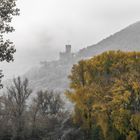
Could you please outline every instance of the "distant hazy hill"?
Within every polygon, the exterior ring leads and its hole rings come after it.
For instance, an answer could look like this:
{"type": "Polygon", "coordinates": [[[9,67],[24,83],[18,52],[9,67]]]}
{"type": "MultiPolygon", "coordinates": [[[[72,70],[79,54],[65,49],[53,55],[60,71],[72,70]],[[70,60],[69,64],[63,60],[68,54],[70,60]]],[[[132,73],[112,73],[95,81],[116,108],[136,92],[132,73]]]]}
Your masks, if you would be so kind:
{"type": "Polygon", "coordinates": [[[118,32],[110,36],[96,44],[88,47],[79,51],[79,55],[81,55],[83,57],[88,57],[93,55],[98,54],[105,51],[110,50],[116,50],[133,51],[140,51],[140,22],[137,22],[133,24],[118,32]]]}
{"type": "Polygon", "coordinates": [[[45,65],[45,64],[40,66],[40,67],[33,68],[29,71],[26,73],[25,73],[24,77],[26,77],[30,80],[31,86],[34,90],[46,89],[53,90],[62,91],[68,87],[68,80],[67,76],[70,72],[73,63],[62,63],[59,61],[53,61],[55,62],[50,62],[50,63],[45,65]]]}
{"type": "Polygon", "coordinates": [[[47,63],[45,63],[38,68],[36,68],[32,69],[25,74],[25,76],[29,78],[31,82],[32,87],[36,89],[36,90],[41,89],[51,89],[63,91],[64,89],[68,88],[68,86],[69,82],[67,77],[69,74],[73,64],[77,62],[78,60],[87,58],[101,53],[108,50],[116,50],[135,51],[140,51],[140,22],[136,22],[138,23],[133,24],[122,30],[110,36],[96,44],[88,47],[79,51],[80,52],[76,53],[73,59],[74,60],[67,59],[66,61],[60,60],[47,63]]]}

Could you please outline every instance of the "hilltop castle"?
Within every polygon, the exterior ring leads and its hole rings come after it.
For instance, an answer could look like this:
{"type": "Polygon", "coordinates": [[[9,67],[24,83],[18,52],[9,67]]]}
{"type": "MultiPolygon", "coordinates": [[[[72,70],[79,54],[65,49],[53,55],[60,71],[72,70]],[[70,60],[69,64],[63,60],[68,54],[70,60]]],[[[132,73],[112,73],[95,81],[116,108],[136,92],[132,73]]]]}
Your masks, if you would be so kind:
{"type": "Polygon", "coordinates": [[[63,61],[67,60],[66,61],[71,59],[75,56],[74,55],[71,51],[71,45],[66,45],[65,48],[65,52],[60,52],[59,55],[60,60],[65,60],[63,61]]]}

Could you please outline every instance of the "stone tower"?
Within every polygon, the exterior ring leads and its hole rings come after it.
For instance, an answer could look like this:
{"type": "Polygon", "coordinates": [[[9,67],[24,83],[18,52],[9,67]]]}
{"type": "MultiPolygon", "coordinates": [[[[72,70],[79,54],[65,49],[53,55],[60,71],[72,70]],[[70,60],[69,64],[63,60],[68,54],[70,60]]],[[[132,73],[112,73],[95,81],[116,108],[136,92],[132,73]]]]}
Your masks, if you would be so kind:
{"type": "Polygon", "coordinates": [[[69,53],[67,54],[71,53],[71,45],[66,45],[66,53],[69,53]]]}
{"type": "Polygon", "coordinates": [[[73,58],[73,54],[71,52],[71,45],[66,45],[65,48],[65,52],[60,52],[59,57],[60,55],[60,60],[68,60],[73,58]]]}

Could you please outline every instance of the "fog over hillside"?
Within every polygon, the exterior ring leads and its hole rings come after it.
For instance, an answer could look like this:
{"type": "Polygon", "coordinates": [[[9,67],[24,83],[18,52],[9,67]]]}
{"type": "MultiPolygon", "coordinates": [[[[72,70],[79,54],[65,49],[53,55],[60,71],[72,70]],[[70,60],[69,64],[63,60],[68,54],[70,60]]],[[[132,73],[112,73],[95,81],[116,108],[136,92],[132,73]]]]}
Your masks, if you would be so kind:
{"type": "Polygon", "coordinates": [[[89,57],[90,56],[101,53],[102,52],[109,50],[116,50],[133,51],[140,51],[140,22],[135,22],[137,23],[132,24],[120,31],[102,40],[98,43],[94,45],[92,45],[84,49],[83,49],[79,52],[81,56],[89,57]]]}
{"type": "Polygon", "coordinates": [[[17,7],[20,8],[20,16],[13,18],[12,24],[15,29],[15,33],[9,34],[7,38],[10,38],[14,43],[17,51],[14,55],[14,62],[10,63],[1,63],[0,68],[2,69],[5,76],[4,79],[11,78],[15,76],[23,74],[35,65],[38,65],[40,61],[44,61],[45,60],[50,61],[58,59],[60,51],[64,51],[65,47],[63,46],[70,41],[74,53],[81,49],[90,45],[95,44],[104,38],[122,29],[130,24],[139,20],[140,6],[139,0],[119,0],[115,1],[109,0],[104,1],[102,0],[60,0],[62,1],[54,0],[17,0],[17,7]]]}
{"type": "Polygon", "coordinates": [[[37,90],[42,89],[51,89],[61,91],[63,91],[68,88],[69,83],[68,76],[70,73],[72,66],[82,59],[87,59],[91,57],[101,53],[105,51],[112,50],[132,51],[140,51],[140,22],[137,22],[112,35],[103,40],[96,44],[88,47],[81,50],[76,53],[72,53],[71,50],[72,45],[67,45],[66,51],[62,53],[60,53],[60,57],[58,60],[54,61],[46,62],[48,61],[41,62],[40,66],[35,68],[33,68],[23,75],[26,77],[28,77],[31,82],[31,86],[35,89],[37,90]]]}

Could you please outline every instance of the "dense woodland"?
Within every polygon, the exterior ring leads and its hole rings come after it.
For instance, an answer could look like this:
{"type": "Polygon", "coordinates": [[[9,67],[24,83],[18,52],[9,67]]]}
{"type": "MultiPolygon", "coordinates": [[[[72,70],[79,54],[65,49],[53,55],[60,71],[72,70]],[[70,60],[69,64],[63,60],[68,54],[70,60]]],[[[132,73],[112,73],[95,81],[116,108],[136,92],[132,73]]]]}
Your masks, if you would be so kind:
{"type": "Polygon", "coordinates": [[[5,93],[1,95],[0,102],[0,139],[5,140],[54,140],[125,140],[139,140],[140,134],[140,52],[135,52],[109,51],[88,60],[83,60],[73,66],[69,78],[71,82],[70,85],[70,89],[65,92],[66,97],[74,104],[73,112],[69,112],[66,108],[64,102],[60,96],[60,94],[53,91],[38,91],[34,97],[30,98],[33,93],[29,87],[29,83],[27,79],[23,79],[19,77],[13,79],[13,83],[8,87],[5,93]]]}

